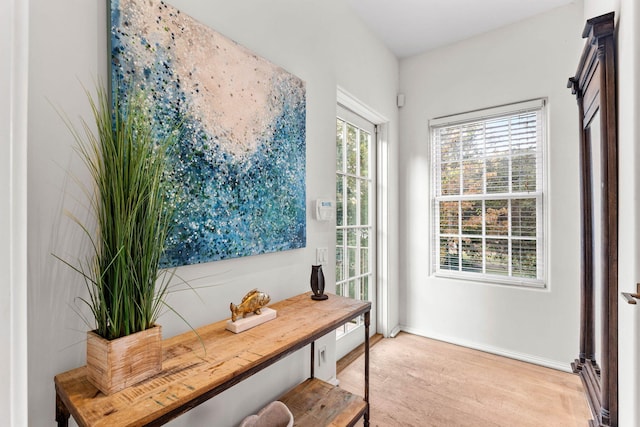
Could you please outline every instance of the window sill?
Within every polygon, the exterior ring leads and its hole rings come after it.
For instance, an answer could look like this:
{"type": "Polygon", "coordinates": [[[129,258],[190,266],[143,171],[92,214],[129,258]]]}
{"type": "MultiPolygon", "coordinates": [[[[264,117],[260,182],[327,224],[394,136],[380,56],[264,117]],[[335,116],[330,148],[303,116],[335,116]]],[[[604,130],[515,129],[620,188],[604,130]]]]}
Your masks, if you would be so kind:
{"type": "Polygon", "coordinates": [[[440,270],[435,273],[434,276],[439,278],[452,279],[464,281],[480,282],[489,284],[509,286],[523,288],[546,289],[546,284],[544,280],[536,279],[517,278],[471,273],[459,273],[440,270]]]}

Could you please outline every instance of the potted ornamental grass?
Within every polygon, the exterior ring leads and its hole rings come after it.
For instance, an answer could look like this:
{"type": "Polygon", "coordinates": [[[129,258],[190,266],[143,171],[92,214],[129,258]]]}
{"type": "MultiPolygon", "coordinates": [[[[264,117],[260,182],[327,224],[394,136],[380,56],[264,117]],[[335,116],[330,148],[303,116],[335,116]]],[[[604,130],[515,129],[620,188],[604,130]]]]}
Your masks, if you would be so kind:
{"type": "Polygon", "coordinates": [[[157,374],[162,368],[161,328],[156,322],[163,308],[168,307],[165,302],[173,272],[160,268],[160,261],[173,216],[171,193],[167,187],[168,165],[168,150],[180,131],[174,126],[163,132],[166,136],[158,140],[153,125],[157,123],[153,104],[143,90],[115,88],[111,93],[99,84],[95,98],[86,90],[95,123],[91,124],[81,119],[81,127],[75,127],[69,120],[65,120],[76,141],[76,149],[90,172],[91,185],[84,188],[90,200],[90,215],[95,221],[95,229],[76,219],[90,243],[90,253],[76,264],[63,261],[82,276],[89,295],[78,299],[89,307],[96,328],[89,332],[87,338],[87,378],[102,392],[110,394],[157,374]]]}

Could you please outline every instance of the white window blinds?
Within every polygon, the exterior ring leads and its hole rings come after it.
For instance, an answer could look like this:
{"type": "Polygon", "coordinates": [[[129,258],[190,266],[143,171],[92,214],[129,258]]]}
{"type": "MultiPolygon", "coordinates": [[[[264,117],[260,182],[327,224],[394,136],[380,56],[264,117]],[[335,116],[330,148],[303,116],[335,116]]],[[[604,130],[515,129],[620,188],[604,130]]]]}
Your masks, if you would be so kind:
{"type": "Polygon", "coordinates": [[[544,100],[538,100],[431,120],[433,187],[433,263],[437,274],[479,280],[535,286],[544,286],[543,192],[544,100]]]}

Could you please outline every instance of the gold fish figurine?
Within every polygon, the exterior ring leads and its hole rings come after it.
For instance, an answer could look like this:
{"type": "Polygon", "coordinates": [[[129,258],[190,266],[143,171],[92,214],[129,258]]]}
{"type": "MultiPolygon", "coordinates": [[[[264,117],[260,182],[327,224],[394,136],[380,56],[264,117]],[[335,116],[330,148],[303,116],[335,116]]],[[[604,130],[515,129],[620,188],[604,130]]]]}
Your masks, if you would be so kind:
{"type": "Polygon", "coordinates": [[[243,319],[246,314],[253,313],[259,315],[261,312],[261,308],[267,305],[270,301],[270,296],[263,292],[258,291],[257,289],[254,289],[246,294],[238,306],[232,303],[230,305],[231,315],[231,319],[234,323],[240,315],[243,319]]]}

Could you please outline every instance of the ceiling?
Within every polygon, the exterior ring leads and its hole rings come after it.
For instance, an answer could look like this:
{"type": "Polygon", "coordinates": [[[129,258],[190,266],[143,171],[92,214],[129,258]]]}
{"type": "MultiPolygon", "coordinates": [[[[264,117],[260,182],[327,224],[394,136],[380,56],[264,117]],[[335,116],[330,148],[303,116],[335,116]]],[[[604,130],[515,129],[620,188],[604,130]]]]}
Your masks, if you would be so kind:
{"type": "Polygon", "coordinates": [[[400,58],[411,56],[432,49],[466,39],[485,32],[511,24],[560,6],[575,2],[575,0],[347,0],[347,2],[368,27],[400,58]]]}

